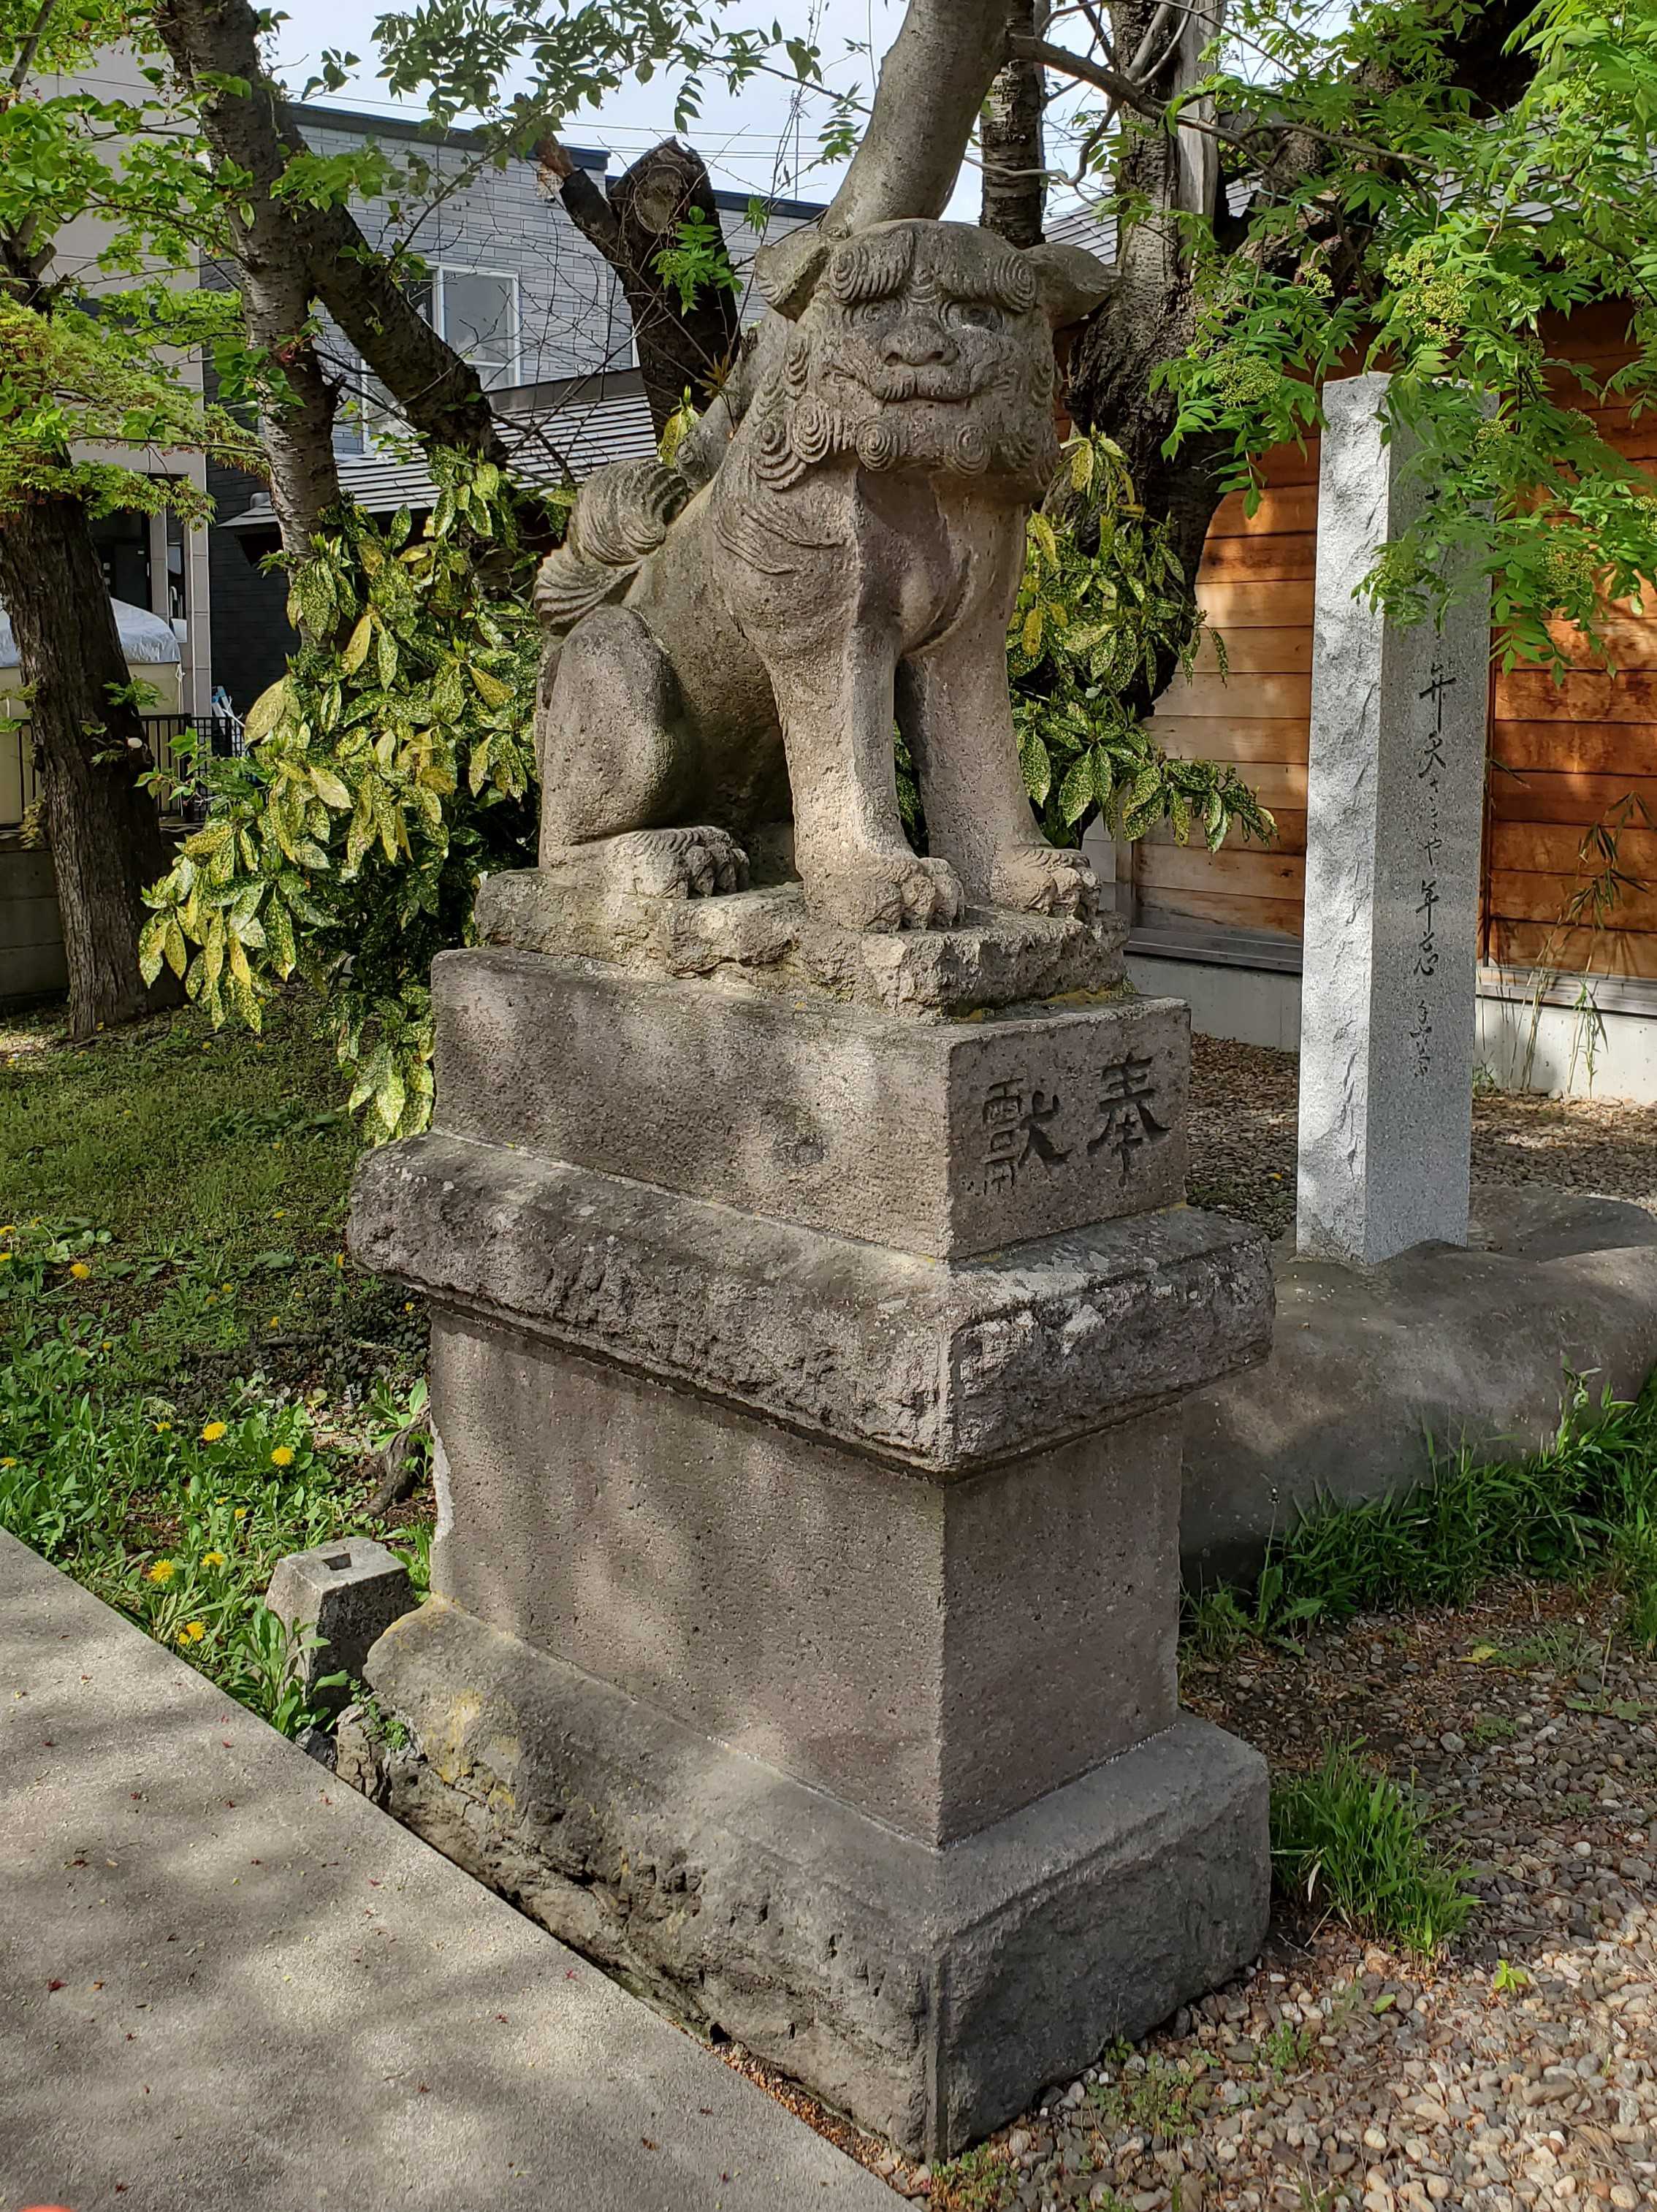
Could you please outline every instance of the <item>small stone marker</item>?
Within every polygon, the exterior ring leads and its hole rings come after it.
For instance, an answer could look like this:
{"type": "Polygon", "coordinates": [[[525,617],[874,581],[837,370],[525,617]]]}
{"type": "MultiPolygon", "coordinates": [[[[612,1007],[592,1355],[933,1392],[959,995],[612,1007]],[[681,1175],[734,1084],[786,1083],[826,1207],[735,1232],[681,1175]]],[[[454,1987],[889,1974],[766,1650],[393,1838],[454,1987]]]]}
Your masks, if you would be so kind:
{"type": "MultiPolygon", "coordinates": [[[[414,1608],[417,1601],[405,1565],[386,1547],[373,1540],[354,1537],[277,1560],[265,1601],[292,1632],[315,1632],[323,1640],[297,1656],[294,1672],[309,1686],[327,1675],[344,1671],[354,1680],[362,1678],[369,1650],[391,1624],[414,1608]]],[[[350,1694],[349,1684],[318,1692],[316,1701],[330,1708],[343,1707],[350,1694]]]]}
{"type": "Polygon", "coordinates": [[[1379,548],[1420,514],[1430,487],[1404,474],[1415,447],[1405,432],[1383,439],[1384,374],[1326,384],[1320,473],[1308,781],[1299,1129],[1298,1249],[1302,1255],[1374,1265],[1422,1241],[1465,1244],[1468,1222],[1479,875],[1489,694],[1489,591],[1456,604],[1441,626],[1395,627],[1355,594],[1379,548]]]}

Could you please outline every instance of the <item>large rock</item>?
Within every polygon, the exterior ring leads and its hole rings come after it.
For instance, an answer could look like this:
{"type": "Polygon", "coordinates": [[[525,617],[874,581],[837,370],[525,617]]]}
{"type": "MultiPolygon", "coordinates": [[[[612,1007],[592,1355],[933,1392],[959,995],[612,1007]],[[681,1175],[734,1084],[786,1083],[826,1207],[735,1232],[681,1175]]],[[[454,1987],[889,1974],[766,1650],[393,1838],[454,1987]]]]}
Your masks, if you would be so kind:
{"type": "Polygon", "coordinates": [[[1425,1243],[1371,1270],[1277,1252],[1277,1326],[1269,1360],[1185,1400],[1182,1547],[1187,1580],[1199,1585],[1241,1578],[1257,1567],[1269,1540],[1310,1509],[1400,1493],[1433,1479],[1435,1449],[1453,1455],[1463,1445],[1481,1461],[1509,1459],[1548,1443],[1581,1385],[1592,1407],[1604,1392],[1634,1398],[1657,1360],[1657,1218],[1636,1205],[1532,1186],[1477,1188],[1466,1246],[1425,1243]]]}

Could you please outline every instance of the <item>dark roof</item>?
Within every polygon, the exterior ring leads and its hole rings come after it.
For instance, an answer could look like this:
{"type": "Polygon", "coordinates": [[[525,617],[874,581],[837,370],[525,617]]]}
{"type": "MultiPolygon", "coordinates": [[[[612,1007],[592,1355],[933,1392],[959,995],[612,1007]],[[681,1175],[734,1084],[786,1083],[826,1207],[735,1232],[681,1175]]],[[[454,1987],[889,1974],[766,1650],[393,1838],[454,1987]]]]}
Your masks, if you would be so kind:
{"type": "MultiPolygon", "coordinates": [[[[312,102],[297,102],[290,105],[290,112],[302,129],[356,129],[365,137],[396,138],[425,143],[430,145],[472,147],[485,143],[485,134],[479,131],[453,126],[444,129],[425,119],[399,115],[377,115],[350,108],[312,102]]],[[[579,167],[604,172],[610,156],[606,149],[564,144],[564,150],[579,167]]]]}
{"type": "MultiPolygon", "coordinates": [[[[484,142],[479,131],[454,127],[445,130],[416,117],[377,115],[347,107],[302,102],[292,104],[290,111],[302,129],[357,130],[365,137],[394,138],[434,145],[476,146],[484,142]]],[[[824,211],[826,203],[783,198],[757,190],[751,192],[728,187],[716,187],[712,194],[716,205],[734,211],[745,210],[751,200],[758,200],[773,214],[807,220],[824,211]]],[[[602,175],[607,172],[611,156],[607,149],[573,145],[560,142],[575,165],[602,175]]]]}

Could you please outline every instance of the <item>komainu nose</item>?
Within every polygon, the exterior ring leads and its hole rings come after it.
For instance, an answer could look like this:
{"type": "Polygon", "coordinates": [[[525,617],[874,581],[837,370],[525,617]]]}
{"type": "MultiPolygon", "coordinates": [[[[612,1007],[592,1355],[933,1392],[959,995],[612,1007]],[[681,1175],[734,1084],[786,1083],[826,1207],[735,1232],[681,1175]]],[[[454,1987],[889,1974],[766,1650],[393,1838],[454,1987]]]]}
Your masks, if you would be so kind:
{"type": "Polygon", "coordinates": [[[884,345],[884,357],[890,364],[918,367],[951,363],[958,358],[958,349],[947,329],[940,320],[916,319],[902,323],[886,335],[884,345]]]}

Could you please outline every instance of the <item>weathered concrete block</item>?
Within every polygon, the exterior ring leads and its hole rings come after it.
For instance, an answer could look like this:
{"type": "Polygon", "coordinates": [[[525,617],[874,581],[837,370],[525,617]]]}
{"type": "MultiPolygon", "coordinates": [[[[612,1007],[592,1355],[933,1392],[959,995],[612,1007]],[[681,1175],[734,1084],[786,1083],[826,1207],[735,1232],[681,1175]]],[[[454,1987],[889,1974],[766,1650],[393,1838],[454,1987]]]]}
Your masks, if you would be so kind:
{"type": "Polygon", "coordinates": [[[1270,1339],[1270,1268],[1260,1237],[1174,1203],[1186,1042],[1183,1012],[1145,1001],[1013,1009],[976,1021],[904,1021],[807,994],[798,1003],[726,981],[656,981],[569,959],[483,951],[440,962],[439,1128],[372,1155],[358,1172],[350,1240],[359,1259],[431,1298],[440,1600],[376,1645],[367,1678],[414,1735],[399,1750],[349,1727],[342,1760],[433,1841],[589,1951],[691,2015],[722,2026],[873,2127],[935,2154],[995,2125],[1044,2085],[1242,1964],[1263,1928],[1267,1880],[1263,1769],[1252,1752],[1177,1716],[1178,1398],[1262,1355],[1270,1339]]]}
{"type": "Polygon", "coordinates": [[[1325,386],[1307,799],[1306,896],[1308,916],[1302,994],[1297,1240],[1302,1255],[1375,1265],[1424,1240],[1464,1243],[1467,1230],[1481,843],[1489,703],[1489,584],[1457,599],[1439,630],[1428,622],[1400,629],[1356,593],[1380,546],[1420,514],[1432,487],[1411,465],[1416,447],[1407,432],[1382,420],[1387,376],[1371,374],[1325,386]]]}
{"type": "Polygon", "coordinates": [[[1424,1243],[1372,1270],[1277,1253],[1278,1328],[1268,1362],[1186,1399],[1182,1547],[1188,1578],[1203,1584],[1240,1578],[1257,1567],[1268,1540],[1325,1500],[1349,1504],[1410,1489],[1431,1479],[1429,1439],[1448,1451],[1464,1444],[1483,1461],[1510,1460],[1551,1438],[1579,1376],[1596,1402],[1603,1389],[1631,1400],[1657,1362],[1657,1218],[1641,1206],[1539,1187],[1476,1188],[1466,1248],[1424,1243]]]}
{"type": "Polygon", "coordinates": [[[340,1768],[432,1844],[563,1937],[692,2021],[721,2028],[909,2152],[935,2158],[953,2153],[1015,2114],[1040,2086],[1085,2066],[1113,2036],[1139,2034],[1255,1955],[1269,1907],[1265,1766],[1256,1752],[1203,1723],[1185,1718],[1021,1811],[943,1850],[897,1835],[869,1819],[436,1600],[390,1631],[371,1654],[367,1675],[382,1707],[405,1721],[413,1739],[395,1750],[352,1725],[341,1742],[340,1768]]]}
{"type": "Polygon", "coordinates": [[[618,888],[596,872],[567,863],[562,867],[506,872],[486,879],[477,898],[477,927],[484,945],[598,961],[659,978],[727,977],[792,999],[814,994],[887,1014],[926,1021],[1081,993],[1121,991],[1127,921],[1111,913],[1087,921],[995,908],[970,910],[961,926],[946,930],[868,931],[842,928],[807,915],[801,885],[794,881],[710,898],[663,898],[618,888]]]}
{"type": "Polygon", "coordinates": [[[1176,1710],[1178,1419],[1169,1409],[953,1482],[899,1474],[847,1450],[441,1309],[433,1316],[432,1389],[443,1451],[433,1586],[483,1620],[633,1694],[907,1834],[942,1844],[974,1831],[1173,1723],[1176,1710]]]}
{"type": "Polygon", "coordinates": [[[440,956],[432,967],[437,1030],[437,1127],[456,1135],[521,1148],[776,1218],[931,1256],[964,1255],[1179,1202],[1184,1193],[1190,1018],[1178,1001],[1147,1000],[1034,1010],[940,1024],[902,1021],[821,1001],[790,1005],[746,987],[646,981],[618,970],[522,954],[465,952],[440,956]]]}
{"type": "MultiPolygon", "coordinates": [[[[415,1595],[404,1564],[383,1545],[366,1538],[352,1537],[304,1553],[287,1555],[277,1562],[265,1603],[293,1632],[315,1632],[322,1640],[297,1656],[295,1671],[308,1686],[342,1669],[355,1680],[362,1677],[369,1649],[393,1623],[416,1607],[415,1595]]],[[[344,1705],[351,1692],[348,1685],[318,1692],[318,1703],[337,1708],[344,1705]]]]}
{"type": "Polygon", "coordinates": [[[428,1134],[366,1155],[356,1181],[348,1239],[362,1266],[398,1278],[442,1305],[496,1319],[551,1343],[905,1466],[947,1475],[1091,1432],[1262,1358],[1270,1340],[1271,1277],[1265,1241],[1246,1225],[1180,1207],[1032,1241],[998,1255],[944,1263],[760,1218],[632,1182],[451,1136],[428,1134]]]}

